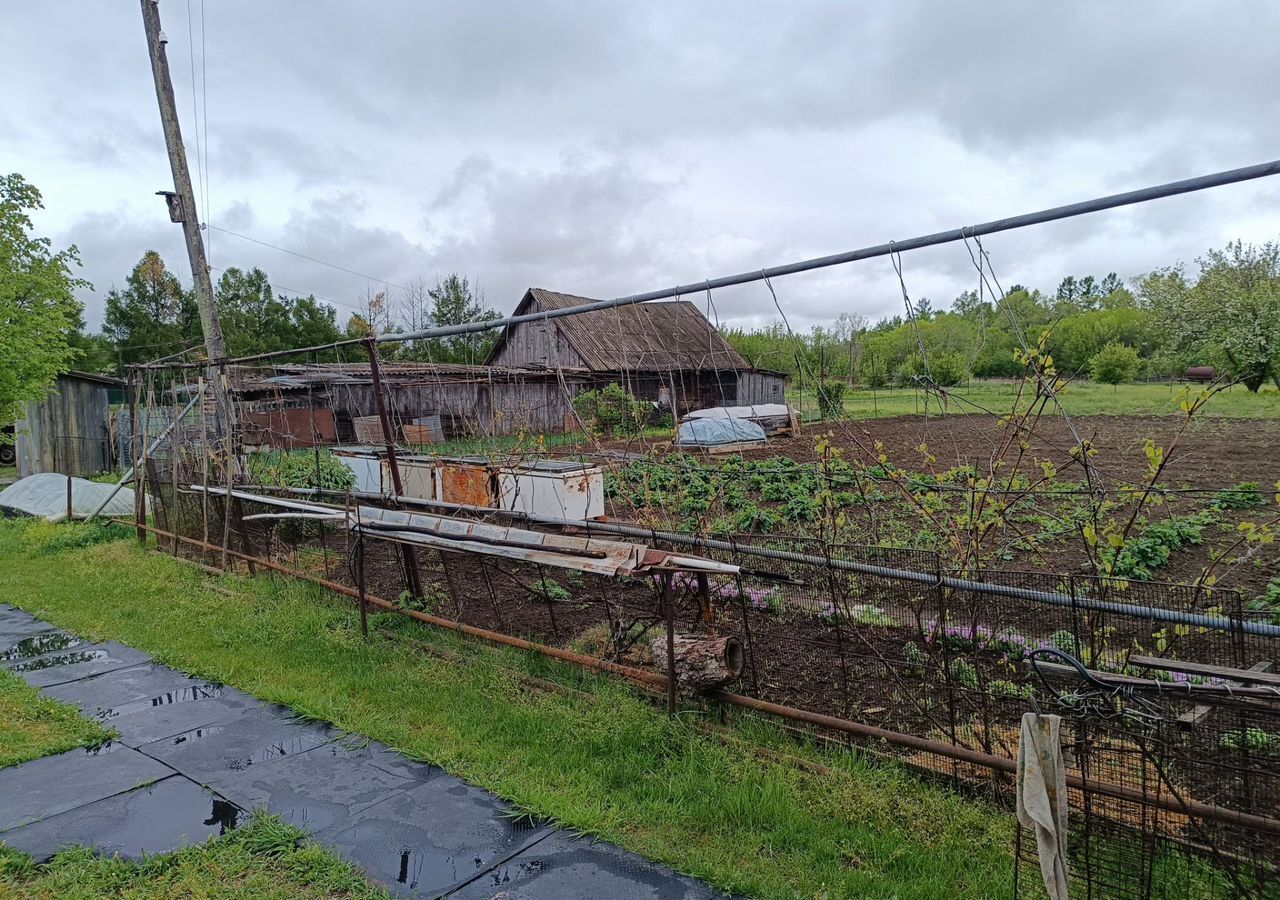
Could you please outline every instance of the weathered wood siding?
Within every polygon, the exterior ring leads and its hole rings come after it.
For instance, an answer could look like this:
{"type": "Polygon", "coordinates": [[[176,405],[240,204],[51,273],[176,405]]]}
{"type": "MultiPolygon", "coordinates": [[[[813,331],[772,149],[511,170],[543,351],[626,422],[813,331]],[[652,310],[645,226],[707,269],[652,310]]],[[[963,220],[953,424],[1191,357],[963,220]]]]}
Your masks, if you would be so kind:
{"type": "Polygon", "coordinates": [[[777,374],[764,372],[743,371],[737,375],[737,386],[736,405],[742,406],[784,402],[785,377],[777,374]]]}
{"type": "Polygon", "coordinates": [[[26,431],[18,436],[19,476],[50,472],[79,476],[94,475],[114,467],[110,430],[108,386],[103,383],[67,376],[59,376],[54,392],[41,401],[26,403],[26,431]]]}
{"type": "MultiPolygon", "coordinates": [[[[452,422],[454,431],[469,434],[508,434],[523,431],[542,433],[560,433],[573,418],[571,399],[579,389],[576,384],[549,379],[541,380],[477,379],[427,384],[386,384],[388,413],[395,427],[419,417],[441,414],[452,422]]],[[[346,428],[354,417],[376,415],[372,387],[368,385],[342,385],[331,388],[330,403],[336,415],[340,441],[349,442],[355,437],[346,428]]]]}
{"type": "Polygon", "coordinates": [[[525,322],[515,326],[489,364],[519,367],[528,366],[543,366],[551,368],[587,368],[586,362],[569,343],[554,320],[525,322]]]}

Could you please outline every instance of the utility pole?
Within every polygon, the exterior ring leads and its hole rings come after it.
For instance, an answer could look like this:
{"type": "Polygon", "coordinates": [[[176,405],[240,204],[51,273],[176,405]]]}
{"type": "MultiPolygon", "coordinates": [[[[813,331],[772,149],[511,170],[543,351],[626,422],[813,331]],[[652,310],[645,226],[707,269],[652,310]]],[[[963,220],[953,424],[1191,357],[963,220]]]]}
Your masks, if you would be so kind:
{"type": "Polygon", "coordinates": [[[213,295],[211,282],[187,160],[181,134],[165,47],[167,39],[161,30],[157,0],[140,0],[154,82],[175,188],[174,192],[161,191],[168,204],[171,221],[182,224],[188,256],[193,275],[196,301],[199,309],[206,350],[210,363],[227,358],[226,348],[213,295]]]}

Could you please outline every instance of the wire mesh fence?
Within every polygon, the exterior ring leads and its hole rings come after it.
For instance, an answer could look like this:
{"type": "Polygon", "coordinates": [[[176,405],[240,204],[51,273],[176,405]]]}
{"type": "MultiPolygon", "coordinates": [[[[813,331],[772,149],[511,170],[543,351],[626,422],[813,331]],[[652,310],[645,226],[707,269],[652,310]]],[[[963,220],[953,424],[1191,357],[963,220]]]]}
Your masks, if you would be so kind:
{"type": "MultiPolygon", "coordinates": [[[[475,432],[475,403],[493,403],[501,375],[405,368],[380,405],[368,367],[349,363],[314,379],[286,366],[231,374],[235,403],[229,419],[207,393],[209,381],[186,370],[148,369],[139,380],[134,447],[148,487],[139,503],[167,535],[158,539],[161,549],[220,568],[248,558],[393,601],[406,609],[645,670],[656,668],[667,612],[681,635],[735,637],[746,661],[735,693],[797,712],[796,725],[836,746],[854,745],[853,733],[803,716],[828,717],[916,741],[857,740],[904,767],[995,803],[1011,805],[1021,717],[1031,709],[1061,715],[1070,788],[1072,892],[1082,897],[1276,896],[1280,798],[1280,695],[1267,675],[1277,656],[1277,635],[1244,627],[1265,620],[1238,590],[1078,574],[974,568],[951,572],[948,555],[929,549],[855,545],[804,535],[713,532],[717,545],[697,547],[652,531],[646,545],[738,566],[734,575],[675,574],[669,611],[654,578],[604,578],[579,571],[468,552],[426,551],[313,516],[291,518],[253,492],[269,476],[300,472],[299,482],[323,489],[337,454],[351,454],[326,499],[335,512],[416,499],[448,505],[450,513],[487,519],[500,516],[501,474],[546,455],[547,440],[527,436],[573,406],[559,377],[527,407],[484,418],[512,425],[480,435],[482,456],[450,457],[436,445],[405,448],[405,435],[448,438],[455,424],[475,432]],[[394,466],[383,448],[389,443],[402,445],[394,466]],[[250,494],[224,495],[214,490],[246,485],[250,494]]],[[[1033,842],[1019,835],[1019,892],[1036,897],[1041,889],[1033,842]]],[[[627,464],[646,448],[613,445],[594,459],[627,464]]]]}

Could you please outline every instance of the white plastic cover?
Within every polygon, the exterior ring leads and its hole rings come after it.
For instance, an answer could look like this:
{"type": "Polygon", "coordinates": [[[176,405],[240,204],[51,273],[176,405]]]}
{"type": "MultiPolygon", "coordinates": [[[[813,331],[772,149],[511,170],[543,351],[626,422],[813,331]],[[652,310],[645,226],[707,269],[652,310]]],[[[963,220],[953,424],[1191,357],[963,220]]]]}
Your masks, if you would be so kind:
{"type": "Polygon", "coordinates": [[[726,444],[765,441],[766,433],[760,425],[745,419],[733,418],[686,419],[679,425],[676,444],[686,446],[713,446],[726,444]]]}
{"type": "Polygon", "coordinates": [[[684,419],[717,419],[721,418],[740,419],[745,419],[781,417],[787,417],[791,414],[786,404],[760,404],[752,406],[715,407],[691,411],[685,414],[684,419]]]}
{"type": "MultiPolygon", "coordinates": [[[[55,473],[40,473],[20,479],[0,492],[0,507],[34,516],[42,517],[52,522],[65,521],[67,516],[67,476],[55,473]]],[[[72,477],[72,513],[75,518],[85,518],[95,511],[110,492],[115,489],[115,485],[92,482],[78,477],[72,477]]],[[[122,487],[101,514],[105,516],[121,516],[132,517],[134,513],[134,491],[122,487]]]]}

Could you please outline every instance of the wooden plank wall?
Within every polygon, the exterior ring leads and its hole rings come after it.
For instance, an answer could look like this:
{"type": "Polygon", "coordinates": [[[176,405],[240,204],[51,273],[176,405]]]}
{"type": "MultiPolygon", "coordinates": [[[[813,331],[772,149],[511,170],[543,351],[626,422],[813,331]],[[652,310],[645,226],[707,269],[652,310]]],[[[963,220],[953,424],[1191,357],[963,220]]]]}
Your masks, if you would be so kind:
{"type": "Polygon", "coordinates": [[[23,439],[19,461],[20,477],[43,472],[54,472],[76,476],[92,475],[111,469],[114,464],[111,449],[108,392],[108,385],[74,378],[58,377],[55,391],[40,402],[29,402],[26,406],[27,431],[23,439]]]}

